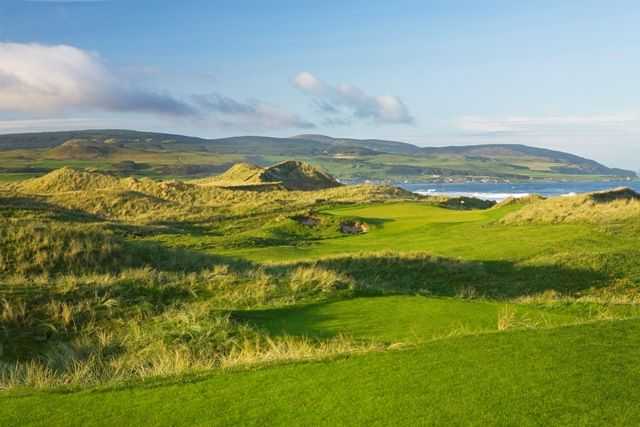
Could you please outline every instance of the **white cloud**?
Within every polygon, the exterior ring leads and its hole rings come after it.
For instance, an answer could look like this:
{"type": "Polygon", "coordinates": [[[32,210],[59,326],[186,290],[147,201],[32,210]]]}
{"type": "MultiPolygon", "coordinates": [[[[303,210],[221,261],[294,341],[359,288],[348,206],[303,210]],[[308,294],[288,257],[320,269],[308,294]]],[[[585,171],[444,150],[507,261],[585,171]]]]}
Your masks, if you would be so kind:
{"type": "Polygon", "coordinates": [[[465,132],[496,134],[537,134],[571,132],[575,133],[601,131],[623,131],[640,130],[640,114],[633,112],[587,115],[526,116],[513,116],[498,118],[466,116],[455,121],[455,127],[465,132]]]}
{"type": "Polygon", "coordinates": [[[315,76],[308,72],[300,72],[294,79],[294,85],[303,90],[312,92],[319,95],[322,89],[322,84],[315,76]]]}
{"type": "Polygon", "coordinates": [[[369,95],[358,87],[348,84],[331,85],[320,80],[309,72],[301,72],[294,77],[293,85],[304,93],[314,97],[314,103],[322,113],[330,115],[347,115],[359,119],[369,119],[379,123],[413,124],[414,120],[407,107],[399,97],[387,95],[375,96],[369,95]]]}
{"type": "Polygon", "coordinates": [[[0,43],[0,111],[19,112],[47,112],[78,108],[87,108],[106,111],[156,113],[182,116],[196,113],[189,105],[168,95],[131,87],[118,80],[100,60],[97,56],[71,46],[63,45],[50,46],[37,44],[0,43]]]}
{"type": "Polygon", "coordinates": [[[71,130],[95,128],[106,128],[112,126],[109,122],[101,119],[89,118],[55,118],[53,119],[29,119],[7,120],[0,120],[0,134],[12,133],[50,131],[63,130],[71,130]]]}
{"type": "MultiPolygon", "coordinates": [[[[195,95],[190,98],[178,98],[165,94],[140,88],[117,77],[101,60],[98,56],[72,46],[64,45],[53,46],[37,44],[0,43],[0,112],[24,113],[32,119],[33,115],[61,117],[68,113],[90,110],[120,113],[147,113],[197,119],[198,124],[208,127],[255,129],[311,128],[315,125],[279,107],[263,101],[240,102],[220,94],[195,95]]],[[[147,74],[149,69],[144,69],[138,73],[147,74]]]]}

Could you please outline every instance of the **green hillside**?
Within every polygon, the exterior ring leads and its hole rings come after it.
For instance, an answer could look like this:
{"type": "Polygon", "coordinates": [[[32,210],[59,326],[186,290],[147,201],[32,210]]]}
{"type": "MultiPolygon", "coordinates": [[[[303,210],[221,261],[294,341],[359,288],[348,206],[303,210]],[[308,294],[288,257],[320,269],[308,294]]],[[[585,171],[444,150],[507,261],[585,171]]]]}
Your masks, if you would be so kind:
{"type": "Polygon", "coordinates": [[[613,177],[636,177],[634,172],[607,167],[595,161],[556,151],[520,145],[484,145],[453,147],[421,147],[401,142],[367,139],[334,138],[321,135],[300,135],[288,138],[278,138],[258,136],[243,136],[215,139],[207,139],[158,133],[121,130],[88,130],[84,131],[50,132],[26,134],[0,135],[0,175],[6,179],[19,179],[26,174],[38,175],[62,166],[93,167],[129,175],[167,177],[197,178],[221,173],[237,162],[252,163],[262,167],[293,159],[310,163],[343,180],[439,181],[451,179],[458,180],[480,179],[509,180],[549,179],[609,179],[613,177]]]}

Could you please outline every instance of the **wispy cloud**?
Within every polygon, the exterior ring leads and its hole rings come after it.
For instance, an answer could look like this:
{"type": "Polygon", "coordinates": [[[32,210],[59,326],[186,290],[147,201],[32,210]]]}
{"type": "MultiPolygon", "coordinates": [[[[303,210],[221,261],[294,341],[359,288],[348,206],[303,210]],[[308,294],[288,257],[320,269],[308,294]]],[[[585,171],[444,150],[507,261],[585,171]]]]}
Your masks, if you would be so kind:
{"type": "Polygon", "coordinates": [[[339,121],[344,123],[347,117],[357,119],[369,119],[376,123],[385,124],[413,124],[414,120],[407,107],[399,97],[388,95],[373,96],[368,94],[358,87],[348,84],[332,85],[322,81],[309,72],[300,72],[293,80],[293,85],[304,93],[313,97],[315,105],[320,112],[327,115],[342,116],[339,121]]]}
{"type": "Polygon", "coordinates": [[[110,122],[101,119],[91,118],[55,118],[51,119],[29,119],[7,120],[0,120],[0,133],[36,132],[41,131],[70,130],[80,129],[99,128],[110,127],[110,122]]]}
{"type": "Polygon", "coordinates": [[[615,113],[588,115],[566,115],[532,116],[486,117],[466,116],[456,120],[453,125],[461,131],[474,134],[481,133],[487,134],[524,135],[570,132],[575,133],[581,132],[610,131],[640,131],[640,113],[634,112],[624,112],[622,113],[615,113]]]}
{"type": "Polygon", "coordinates": [[[241,102],[229,97],[216,93],[204,95],[194,95],[193,98],[196,104],[205,111],[216,114],[220,121],[220,123],[230,127],[250,127],[271,129],[292,128],[310,129],[316,126],[314,124],[301,118],[297,115],[289,112],[277,106],[256,100],[244,102],[241,102]]]}

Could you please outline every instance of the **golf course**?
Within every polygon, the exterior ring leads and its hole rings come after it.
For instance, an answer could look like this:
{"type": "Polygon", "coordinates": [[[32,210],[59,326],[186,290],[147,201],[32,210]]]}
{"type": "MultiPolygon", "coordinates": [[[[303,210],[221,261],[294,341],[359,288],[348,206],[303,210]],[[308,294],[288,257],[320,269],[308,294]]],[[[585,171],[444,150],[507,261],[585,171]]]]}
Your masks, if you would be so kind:
{"type": "Polygon", "coordinates": [[[213,181],[159,181],[147,178],[123,178],[103,172],[66,168],[35,178],[6,182],[0,192],[2,252],[0,259],[0,335],[2,342],[0,373],[0,424],[9,426],[42,425],[353,425],[479,424],[630,425],[640,421],[634,384],[640,379],[640,319],[638,217],[640,195],[625,189],[554,199],[531,197],[490,203],[475,199],[421,196],[388,186],[325,186],[312,168],[295,163],[287,173],[307,175],[309,190],[228,188],[213,181]]]}
{"type": "Polygon", "coordinates": [[[0,427],[396,427],[640,426],[640,30],[640,1],[473,1],[107,0],[0,0],[0,427]]]}

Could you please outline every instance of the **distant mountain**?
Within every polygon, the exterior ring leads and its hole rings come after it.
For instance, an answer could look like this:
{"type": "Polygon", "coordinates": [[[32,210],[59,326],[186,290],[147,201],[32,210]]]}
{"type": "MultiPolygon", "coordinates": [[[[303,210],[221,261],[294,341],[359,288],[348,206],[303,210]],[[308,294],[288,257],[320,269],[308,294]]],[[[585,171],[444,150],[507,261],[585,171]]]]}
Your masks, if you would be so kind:
{"type": "Polygon", "coordinates": [[[624,176],[636,176],[635,172],[614,168],[609,168],[595,161],[567,153],[553,150],[517,144],[493,144],[462,146],[420,147],[402,142],[368,139],[361,140],[355,139],[342,139],[319,135],[298,135],[292,138],[317,141],[336,146],[348,145],[386,153],[425,156],[461,156],[469,158],[487,159],[510,158],[537,158],[567,165],[554,168],[558,173],[577,174],[615,175],[624,176]]]}
{"type": "Polygon", "coordinates": [[[179,135],[149,132],[145,132],[126,130],[113,130],[88,130],[47,132],[12,134],[0,135],[0,150],[54,148],[70,140],[82,140],[98,142],[104,142],[111,141],[134,147],[153,149],[161,149],[166,144],[179,144],[195,146],[202,143],[206,143],[207,139],[179,135]]]}
{"type": "Polygon", "coordinates": [[[23,165],[11,170],[21,170],[39,161],[54,160],[58,162],[73,161],[128,162],[126,170],[136,170],[135,161],[151,162],[149,173],[181,175],[216,173],[239,161],[245,161],[263,166],[290,159],[307,161],[320,166],[334,175],[346,179],[382,179],[415,181],[456,177],[467,179],[478,177],[506,180],[519,179],[550,179],[585,176],[604,177],[637,177],[633,171],[611,168],[595,161],[564,152],[515,144],[501,144],[437,147],[421,147],[403,142],[374,139],[335,138],[323,135],[305,134],[284,138],[257,136],[241,136],[226,138],[208,139],[171,134],[122,130],[85,130],[73,131],[0,135],[0,166],[5,156],[11,157],[11,165],[23,165]]]}
{"type": "Polygon", "coordinates": [[[408,143],[392,141],[372,139],[361,139],[335,138],[323,135],[307,134],[294,136],[293,138],[301,140],[310,141],[321,142],[332,145],[334,147],[357,147],[378,152],[396,154],[413,155],[422,153],[422,148],[408,143]]]}
{"type": "Polygon", "coordinates": [[[551,167],[552,170],[559,173],[572,174],[585,174],[631,176],[636,176],[635,172],[616,168],[609,168],[593,160],[588,159],[568,153],[548,149],[540,148],[517,144],[488,144],[486,145],[462,146],[436,147],[426,147],[422,148],[423,152],[428,155],[450,155],[454,154],[461,155],[468,157],[491,158],[536,158],[548,160],[553,162],[566,164],[566,166],[551,167]]]}

